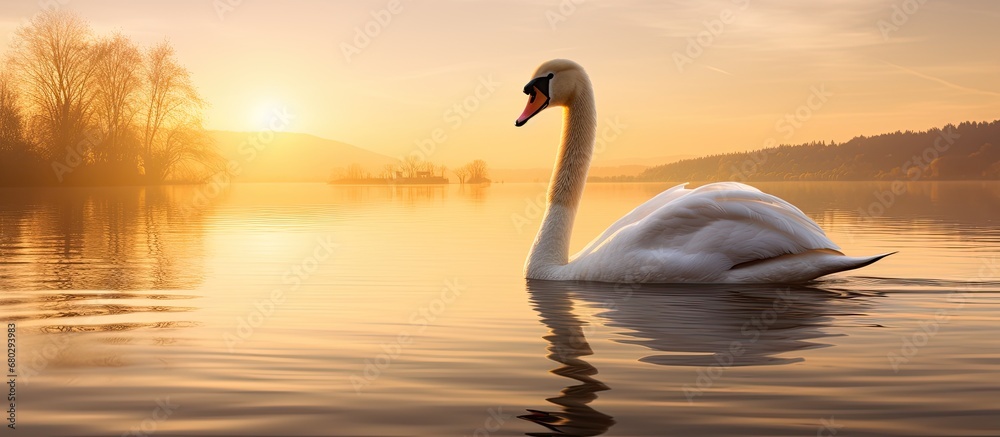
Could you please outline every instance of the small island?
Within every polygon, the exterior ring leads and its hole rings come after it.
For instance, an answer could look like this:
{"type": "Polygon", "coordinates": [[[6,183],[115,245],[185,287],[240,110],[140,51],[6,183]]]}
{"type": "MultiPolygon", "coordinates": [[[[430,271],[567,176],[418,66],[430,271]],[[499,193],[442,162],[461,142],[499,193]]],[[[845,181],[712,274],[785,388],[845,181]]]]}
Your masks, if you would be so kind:
{"type": "MultiPolygon", "coordinates": [[[[329,180],[329,184],[348,185],[441,185],[451,183],[447,176],[448,168],[443,165],[436,165],[432,162],[423,160],[414,156],[410,156],[396,164],[385,164],[376,174],[357,163],[352,163],[346,167],[334,169],[329,180]]],[[[452,171],[460,184],[490,184],[488,165],[483,160],[477,159],[462,166],[452,171]]]]}

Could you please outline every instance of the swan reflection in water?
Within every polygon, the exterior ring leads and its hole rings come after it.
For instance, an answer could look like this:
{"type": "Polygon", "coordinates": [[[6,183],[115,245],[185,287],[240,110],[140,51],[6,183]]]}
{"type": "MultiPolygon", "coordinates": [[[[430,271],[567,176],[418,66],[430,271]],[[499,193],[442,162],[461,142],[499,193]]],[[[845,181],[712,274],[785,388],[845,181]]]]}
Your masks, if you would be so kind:
{"type": "Polygon", "coordinates": [[[594,353],[585,335],[589,323],[573,310],[578,306],[591,307],[603,311],[597,315],[622,338],[619,342],[640,345],[655,352],[639,360],[652,364],[672,366],[738,366],[781,365],[804,361],[794,353],[805,349],[829,346],[815,340],[833,335],[825,332],[836,316],[862,314],[866,303],[859,293],[806,287],[728,286],[678,286],[590,283],[528,280],[527,288],[532,304],[549,333],[543,337],[548,343],[548,358],[561,365],[550,372],[577,381],[546,401],[559,407],[558,411],[528,409],[528,413],[517,417],[546,427],[549,431],[526,434],[533,436],[594,436],[604,434],[615,424],[614,418],[591,407],[600,392],[611,388],[596,378],[599,369],[581,358],[594,353]]]}

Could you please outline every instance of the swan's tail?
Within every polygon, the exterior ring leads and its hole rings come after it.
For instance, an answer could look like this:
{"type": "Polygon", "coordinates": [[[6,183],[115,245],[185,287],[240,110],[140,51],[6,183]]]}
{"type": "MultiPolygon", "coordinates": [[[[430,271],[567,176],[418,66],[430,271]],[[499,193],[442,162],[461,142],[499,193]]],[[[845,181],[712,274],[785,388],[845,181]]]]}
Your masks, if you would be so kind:
{"type": "Polygon", "coordinates": [[[835,271],[844,271],[856,269],[864,267],[874,263],[884,258],[897,253],[897,250],[892,252],[886,253],[869,257],[851,257],[843,256],[843,257],[847,263],[845,268],[835,271]]]}
{"type": "Polygon", "coordinates": [[[812,250],[801,253],[785,255],[736,265],[730,271],[730,278],[732,282],[755,283],[797,283],[806,282],[829,274],[861,268],[874,263],[897,252],[893,252],[867,257],[848,257],[837,251],[825,250],[812,250]]]}

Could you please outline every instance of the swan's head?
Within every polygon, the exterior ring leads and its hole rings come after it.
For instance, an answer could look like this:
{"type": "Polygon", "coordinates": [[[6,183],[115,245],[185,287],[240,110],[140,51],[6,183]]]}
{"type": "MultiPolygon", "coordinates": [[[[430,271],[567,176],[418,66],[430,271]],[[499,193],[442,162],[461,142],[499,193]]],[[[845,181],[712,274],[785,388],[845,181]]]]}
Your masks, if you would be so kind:
{"type": "Polygon", "coordinates": [[[573,61],[562,59],[555,59],[542,64],[535,72],[532,80],[525,85],[524,92],[530,97],[527,105],[520,117],[516,120],[515,125],[519,127],[524,125],[531,118],[549,106],[568,106],[578,94],[589,86],[589,79],[581,66],[573,61]]]}

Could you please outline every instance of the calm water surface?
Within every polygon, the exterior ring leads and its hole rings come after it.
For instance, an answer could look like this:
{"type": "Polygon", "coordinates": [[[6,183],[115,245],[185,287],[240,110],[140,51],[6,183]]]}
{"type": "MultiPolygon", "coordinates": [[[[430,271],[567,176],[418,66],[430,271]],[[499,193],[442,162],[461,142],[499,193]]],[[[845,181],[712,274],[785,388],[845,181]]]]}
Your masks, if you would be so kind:
{"type": "MultiPolygon", "coordinates": [[[[238,185],[220,194],[197,187],[35,190],[0,189],[0,320],[18,325],[18,435],[278,435],[455,436],[546,435],[999,435],[1000,427],[1000,183],[912,183],[901,187],[872,183],[773,183],[757,185],[803,208],[851,255],[900,251],[875,265],[803,287],[678,287],[525,282],[520,270],[539,221],[541,184],[506,184],[489,187],[335,187],[323,185],[238,185]]],[[[622,214],[669,185],[663,184],[589,185],[575,230],[573,249],[579,249],[622,214]]]]}

